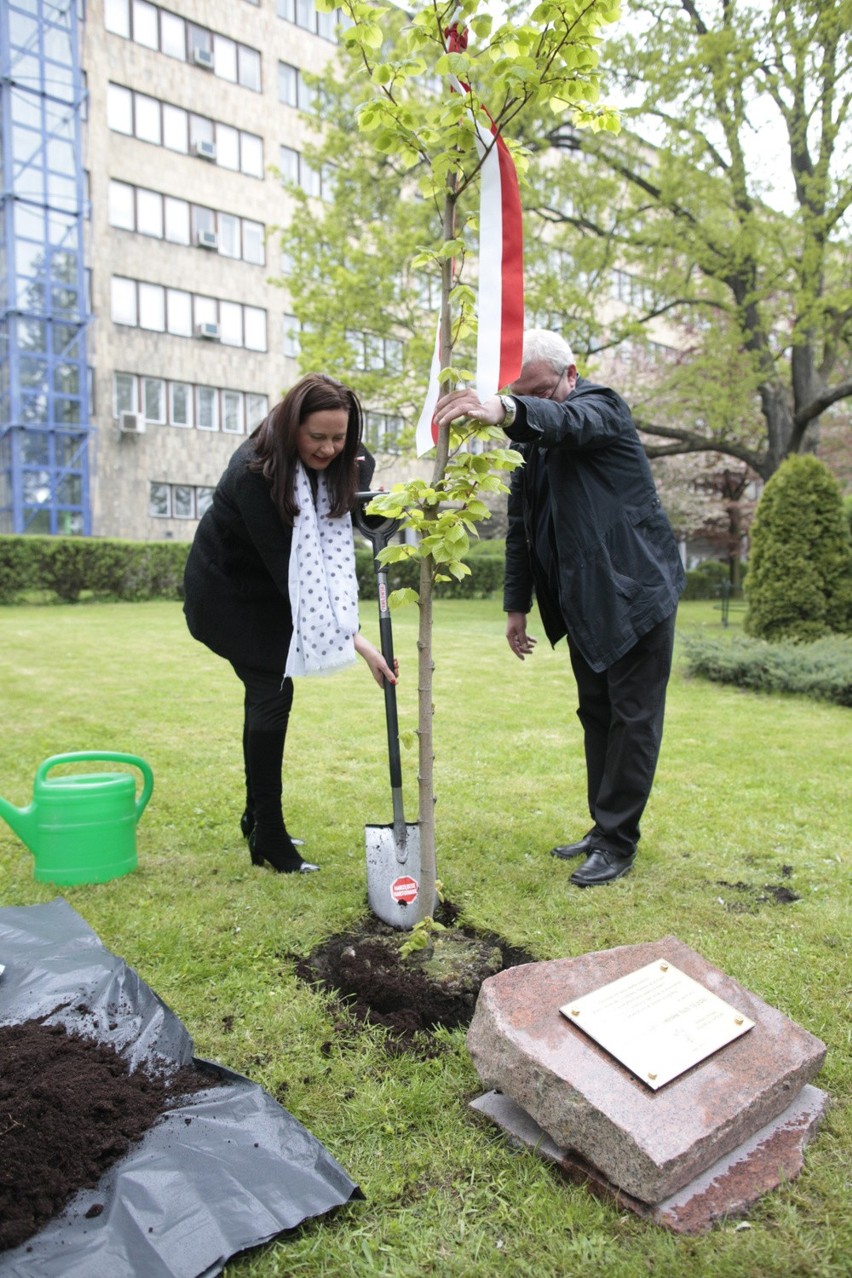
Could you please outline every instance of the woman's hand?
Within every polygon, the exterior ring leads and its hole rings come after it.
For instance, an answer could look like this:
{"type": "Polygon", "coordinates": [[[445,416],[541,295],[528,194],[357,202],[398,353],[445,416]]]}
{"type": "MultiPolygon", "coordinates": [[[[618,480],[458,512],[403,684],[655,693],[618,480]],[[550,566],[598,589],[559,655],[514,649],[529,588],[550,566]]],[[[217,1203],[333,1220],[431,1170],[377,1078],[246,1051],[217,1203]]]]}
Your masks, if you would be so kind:
{"type": "Polygon", "coordinates": [[[385,679],[395,685],[398,678],[398,661],[394,659],[394,668],[392,672],[381,652],[359,632],[355,635],[354,642],[355,649],[368,665],[377,683],[382,687],[385,679]]]}

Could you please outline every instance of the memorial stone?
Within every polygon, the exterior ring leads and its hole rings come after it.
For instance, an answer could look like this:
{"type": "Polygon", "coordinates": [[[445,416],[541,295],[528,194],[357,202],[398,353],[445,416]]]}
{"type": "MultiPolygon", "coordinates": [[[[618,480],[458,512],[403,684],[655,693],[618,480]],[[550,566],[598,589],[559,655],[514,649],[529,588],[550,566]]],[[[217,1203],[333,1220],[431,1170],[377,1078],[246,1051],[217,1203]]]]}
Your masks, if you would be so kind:
{"type": "MultiPolygon", "coordinates": [[[[826,1105],[823,1092],[806,1087],[822,1067],[826,1048],[819,1040],[712,965],[678,939],[670,936],[663,940],[507,969],[483,982],[467,1042],[483,1085],[513,1102],[516,1126],[530,1119],[556,1151],[592,1168],[595,1179],[650,1211],[674,1197],[687,1218],[690,1187],[726,1161],[737,1167],[760,1146],[779,1142],[781,1130],[810,1138],[826,1105]],[[602,990],[601,1006],[613,1007],[605,987],[662,962],[706,990],[713,1017],[719,1001],[745,1020],[735,1036],[657,1088],[572,1022],[571,1010],[583,1009],[586,997],[602,990]]],[[[679,1022],[686,1023],[675,1003],[672,1027],[664,1033],[654,1027],[664,1049],[677,1045],[679,1022]]],[[[750,1196],[742,1190],[741,1175],[729,1209],[739,1211],[750,1196]]],[[[611,1045],[630,1060],[632,1032],[628,1029],[621,1047],[616,1036],[611,1045]]],[[[755,1173],[756,1196],[770,1186],[762,1172],[755,1173]]],[[[724,1193],[721,1203],[712,1196],[712,1215],[725,1213],[724,1193]]],[[[489,1115],[509,1130],[513,1123],[489,1115]]],[[[625,1023],[638,1005],[626,1007],[625,1023]]],[[[475,1102],[486,1113],[495,1105],[475,1102]]],[[[795,1174],[795,1158],[784,1163],[795,1174]]]]}

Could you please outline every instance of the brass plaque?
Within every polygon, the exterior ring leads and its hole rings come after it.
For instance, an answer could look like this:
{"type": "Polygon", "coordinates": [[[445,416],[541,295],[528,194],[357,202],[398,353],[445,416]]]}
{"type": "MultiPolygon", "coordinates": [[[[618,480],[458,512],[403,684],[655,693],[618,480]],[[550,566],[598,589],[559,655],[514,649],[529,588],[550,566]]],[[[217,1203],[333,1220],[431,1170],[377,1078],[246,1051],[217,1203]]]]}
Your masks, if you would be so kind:
{"type": "Polygon", "coordinates": [[[564,1016],[603,1047],[654,1091],[751,1029],[755,1023],[666,960],[661,958],[559,1008],[564,1016]]]}

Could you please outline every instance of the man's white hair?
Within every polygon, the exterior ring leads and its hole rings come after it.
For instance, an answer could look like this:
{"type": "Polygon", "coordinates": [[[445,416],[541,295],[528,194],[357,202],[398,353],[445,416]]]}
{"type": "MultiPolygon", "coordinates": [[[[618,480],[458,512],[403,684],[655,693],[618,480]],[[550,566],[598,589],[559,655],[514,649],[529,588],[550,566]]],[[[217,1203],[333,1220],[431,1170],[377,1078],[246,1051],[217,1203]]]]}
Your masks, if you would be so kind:
{"type": "Polygon", "coordinates": [[[539,362],[545,362],[556,372],[561,373],[576,363],[570,346],[561,335],[553,331],[541,329],[531,329],[524,332],[523,353],[523,366],[539,362]]]}

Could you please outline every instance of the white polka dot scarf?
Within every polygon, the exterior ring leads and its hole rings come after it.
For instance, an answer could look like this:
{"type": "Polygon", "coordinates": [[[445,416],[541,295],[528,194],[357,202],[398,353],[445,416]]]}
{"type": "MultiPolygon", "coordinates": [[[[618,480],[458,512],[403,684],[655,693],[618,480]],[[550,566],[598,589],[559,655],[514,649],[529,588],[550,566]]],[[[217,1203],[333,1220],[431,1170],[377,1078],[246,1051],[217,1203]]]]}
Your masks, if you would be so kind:
{"type": "Polygon", "coordinates": [[[325,673],[351,664],[355,659],[354,636],[358,629],[357,587],[351,518],[348,513],[339,518],[329,517],[329,501],[325,476],[319,472],[315,507],[307,472],[300,461],[296,469],[295,496],[300,510],[294,520],[289,569],[289,592],[293,621],[293,632],[284,675],[296,677],[325,673]]]}

